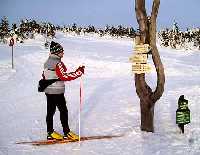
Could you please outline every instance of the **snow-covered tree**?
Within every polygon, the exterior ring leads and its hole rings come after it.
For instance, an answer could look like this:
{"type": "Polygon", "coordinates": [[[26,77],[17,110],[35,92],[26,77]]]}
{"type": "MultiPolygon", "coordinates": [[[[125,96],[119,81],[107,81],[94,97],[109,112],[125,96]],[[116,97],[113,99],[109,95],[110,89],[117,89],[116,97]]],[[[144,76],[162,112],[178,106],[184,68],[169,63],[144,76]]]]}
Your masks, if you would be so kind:
{"type": "Polygon", "coordinates": [[[4,16],[1,20],[0,27],[0,38],[2,39],[6,37],[9,37],[9,25],[8,18],[4,16]]]}
{"type": "Polygon", "coordinates": [[[175,21],[174,21],[173,25],[173,29],[172,27],[174,33],[178,33],[180,30],[177,22],[175,21]]]}

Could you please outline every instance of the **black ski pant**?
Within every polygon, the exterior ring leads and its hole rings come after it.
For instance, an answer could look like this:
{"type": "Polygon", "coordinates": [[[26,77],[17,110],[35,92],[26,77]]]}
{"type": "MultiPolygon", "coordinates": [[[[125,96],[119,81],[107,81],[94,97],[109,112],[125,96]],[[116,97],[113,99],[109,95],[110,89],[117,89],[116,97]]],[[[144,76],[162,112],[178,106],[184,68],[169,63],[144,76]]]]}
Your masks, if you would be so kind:
{"type": "Polygon", "coordinates": [[[60,119],[63,129],[64,134],[66,134],[70,131],[68,123],[68,112],[65,99],[64,94],[46,94],[47,100],[47,113],[46,118],[47,128],[47,132],[53,132],[54,128],[53,130],[53,117],[55,113],[56,109],[56,106],[60,112],[60,119]]]}
{"type": "Polygon", "coordinates": [[[184,125],[186,124],[178,124],[179,129],[180,127],[181,133],[184,133],[184,125]]]}

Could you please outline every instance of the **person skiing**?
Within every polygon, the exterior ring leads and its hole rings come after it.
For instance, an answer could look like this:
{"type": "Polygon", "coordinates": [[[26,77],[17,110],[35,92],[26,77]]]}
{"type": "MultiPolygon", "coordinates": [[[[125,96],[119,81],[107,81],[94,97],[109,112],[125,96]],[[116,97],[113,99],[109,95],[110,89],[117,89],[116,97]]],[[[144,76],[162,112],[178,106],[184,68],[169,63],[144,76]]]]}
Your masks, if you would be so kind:
{"type": "Polygon", "coordinates": [[[47,99],[47,113],[46,117],[47,131],[47,140],[60,139],[67,139],[78,140],[79,136],[72,132],[69,127],[68,122],[68,110],[66,105],[66,101],[64,96],[65,90],[65,86],[64,81],[69,81],[74,80],[79,77],[83,75],[84,73],[85,66],[80,66],[73,72],[71,72],[67,73],[67,69],[65,65],[61,60],[64,54],[64,50],[62,46],[58,43],[52,41],[50,45],[50,53],[48,58],[44,64],[44,70],[42,76],[44,80],[49,81],[53,79],[57,79],[52,83],[44,89],[45,94],[47,99]],[[63,134],[63,136],[55,131],[54,132],[53,125],[53,117],[55,113],[56,109],[56,106],[60,112],[60,119],[63,129],[64,136],[63,134]]]}
{"type": "Polygon", "coordinates": [[[178,100],[178,109],[176,111],[176,124],[178,124],[178,126],[181,131],[181,133],[184,133],[184,125],[188,124],[189,122],[190,124],[190,111],[188,107],[188,100],[184,99],[184,95],[181,95],[178,100]]]}

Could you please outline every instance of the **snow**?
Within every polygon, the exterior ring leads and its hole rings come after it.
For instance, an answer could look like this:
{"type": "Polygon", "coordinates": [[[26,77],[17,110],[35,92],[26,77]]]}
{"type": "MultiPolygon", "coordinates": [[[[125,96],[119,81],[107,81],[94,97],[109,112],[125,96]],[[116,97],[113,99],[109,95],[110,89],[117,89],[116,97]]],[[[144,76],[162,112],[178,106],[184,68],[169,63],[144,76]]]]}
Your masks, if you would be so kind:
{"type": "MultiPolygon", "coordinates": [[[[165,68],[166,81],[164,94],[156,104],[155,109],[155,133],[148,133],[140,131],[140,110],[139,99],[136,94],[134,83],[134,76],[131,72],[131,64],[128,60],[132,53],[133,44],[131,40],[122,38],[121,39],[101,38],[94,36],[76,36],[68,35],[58,32],[55,40],[63,45],[65,54],[63,60],[68,67],[69,71],[72,71],[80,65],[84,64],[86,68],[84,77],[82,78],[84,87],[84,97],[81,115],[81,135],[85,136],[100,135],[118,135],[123,134],[123,137],[110,139],[87,141],[79,143],[63,144],[59,144],[47,146],[20,145],[15,143],[21,141],[26,141],[37,140],[46,138],[46,99],[44,93],[37,93],[37,87],[38,81],[41,77],[43,63],[47,59],[49,52],[44,47],[44,38],[38,35],[35,40],[26,40],[24,44],[16,44],[14,48],[14,69],[11,69],[11,49],[8,45],[0,44],[0,103],[1,107],[0,120],[1,125],[0,132],[0,155],[41,155],[45,154],[52,155],[57,154],[62,155],[67,154],[74,155],[78,154],[93,155],[161,155],[184,154],[195,155],[200,154],[200,131],[199,127],[200,121],[199,116],[200,106],[198,106],[200,93],[200,68],[200,55],[199,51],[193,51],[189,50],[185,51],[159,47],[160,55],[165,68]],[[185,135],[180,135],[175,121],[175,114],[177,107],[177,103],[178,97],[183,93],[189,101],[189,106],[191,113],[191,123],[185,126],[185,135]]],[[[72,131],[78,132],[79,93],[80,79],[66,83],[66,91],[65,95],[69,112],[69,124],[72,131]]],[[[146,75],[149,85],[155,89],[156,79],[155,69],[152,72],[146,75]]],[[[54,118],[54,126],[55,130],[62,133],[62,129],[59,118],[59,112],[57,111],[54,118]]],[[[152,64],[151,56],[148,62],[152,64]]]]}

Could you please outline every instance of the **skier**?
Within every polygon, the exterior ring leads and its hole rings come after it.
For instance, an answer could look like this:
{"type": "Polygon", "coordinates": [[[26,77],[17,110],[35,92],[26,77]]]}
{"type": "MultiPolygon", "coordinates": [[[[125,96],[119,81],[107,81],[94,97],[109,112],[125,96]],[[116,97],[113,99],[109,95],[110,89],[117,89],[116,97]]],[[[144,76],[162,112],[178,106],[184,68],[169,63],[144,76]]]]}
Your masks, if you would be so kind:
{"type": "Polygon", "coordinates": [[[176,124],[178,124],[178,126],[181,131],[181,133],[184,133],[184,125],[188,124],[189,122],[190,124],[190,111],[188,107],[188,100],[184,99],[184,95],[182,95],[179,97],[178,104],[178,109],[176,111],[176,124]]]}
{"type": "Polygon", "coordinates": [[[68,112],[64,95],[65,89],[64,81],[69,81],[74,80],[84,74],[84,70],[85,66],[79,66],[76,70],[75,72],[71,72],[67,73],[67,69],[63,62],[61,60],[64,54],[64,50],[62,46],[58,43],[52,41],[50,45],[50,52],[49,56],[47,60],[44,64],[44,70],[42,75],[43,79],[47,80],[58,79],[58,80],[48,86],[44,90],[45,94],[47,98],[47,113],[46,117],[47,129],[47,140],[58,139],[67,139],[78,140],[78,135],[77,135],[71,131],[70,130],[68,123],[68,112]],[[53,125],[53,117],[55,113],[56,109],[56,106],[60,112],[60,120],[63,128],[64,136],[63,136],[55,131],[54,132],[53,125]]]}

